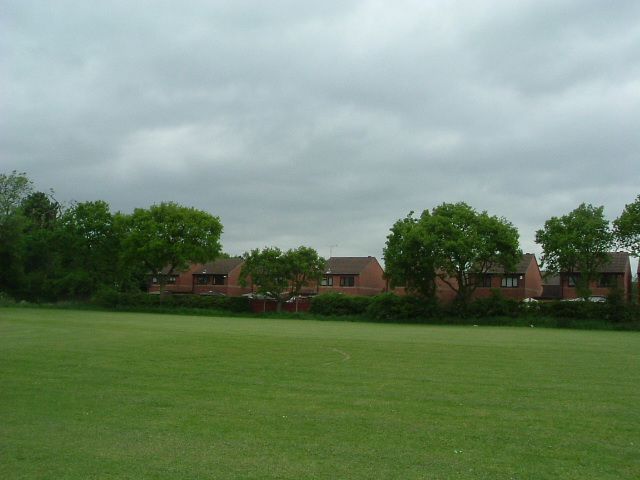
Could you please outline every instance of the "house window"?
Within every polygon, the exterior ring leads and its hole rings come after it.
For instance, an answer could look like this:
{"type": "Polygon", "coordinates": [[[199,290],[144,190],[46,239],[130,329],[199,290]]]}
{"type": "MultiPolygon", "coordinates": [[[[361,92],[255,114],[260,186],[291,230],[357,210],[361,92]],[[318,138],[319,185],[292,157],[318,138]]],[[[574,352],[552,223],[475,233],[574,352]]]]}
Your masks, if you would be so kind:
{"type": "Polygon", "coordinates": [[[169,275],[167,278],[167,284],[175,284],[177,281],[177,276],[175,275],[169,275]]]}
{"type": "Polygon", "coordinates": [[[158,278],[156,277],[152,277],[152,284],[156,285],[160,282],[158,282],[158,278]]]}
{"type": "Polygon", "coordinates": [[[580,277],[576,274],[572,274],[567,277],[567,285],[570,287],[576,287],[576,286],[578,282],[578,277],[580,277]]]}
{"type": "Polygon", "coordinates": [[[340,279],[340,286],[343,287],[353,287],[355,284],[355,277],[353,276],[341,276],[340,279]]]}
{"type": "Polygon", "coordinates": [[[226,275],[213,275],[213,284],[216,285],[225,285],[226,281],[226,275]]]}
{"type": "Polygon", "coordinates": [[[205,285],[209,284],[209,276],[207,275],[197,275],[196,278],[196,283],[199,285],[205,285]]]}
{"type": "Polygon", "coordinates": [[[489,288],[492,286],[492,278],[491,274],[483,274],[485,275],[481,275],[477,286],[489,288]]]}
{"type": "Polygon", "coordinates": [[[601,274],[598,280],[598,287],[603,287],[610,288],[615,286],[617,282],[616,281],[615,275],[611,274],[601,274]]]}
{"type": "Polygon", "coordinates": [[[321,279],[321,286],[333,286],[333,276],[329,275],[325,276],[321,279]]]}
{"type": "Polygon", "coordinates": [[[506,276],[503,276],[501,280],[501,287],[504,288],[514,288],[518,287],[518,282],[519,280],[517,275],[510,275],[506,276]]]}

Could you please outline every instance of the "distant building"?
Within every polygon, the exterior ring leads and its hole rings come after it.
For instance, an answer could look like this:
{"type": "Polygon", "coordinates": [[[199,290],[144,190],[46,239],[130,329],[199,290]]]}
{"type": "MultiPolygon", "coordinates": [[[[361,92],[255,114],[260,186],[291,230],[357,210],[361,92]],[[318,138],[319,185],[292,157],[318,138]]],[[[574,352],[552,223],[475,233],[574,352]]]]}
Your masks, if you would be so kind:
{"type": "MultiPolygon", "coordinates": [[[[219,259],[203,264],[193,264],[186,270],[167,277],[166,280],[165,291],[169,293],[182,294],[190,294],[238,296],[252,291],[251,286],[243,287],[239,284],[239,277],[242,265],[245,261],[241,258],[231,258],[227,259],[219,259]]],[[[149,293],[159,293],[160,279],[153,277],[149,289],[149,293]]]]}
{"type": "Polygon", "coordinates": [[[319,284],[316,289],[317,293],[338,292],[350,295],[371,296],[383,293],[387,288],[387,283],[384,277],[384,272],[376,257],[367,256],[369,257],[332,257],[328,259],[324,273],[319,284]]]}
{"type": "MultiPolygon", "coordinates": [[[[624,299],[628,301],[631,299],[632,284],[632,275],[629,254],[625,252],[609,252],[609,260],[598,269],[597,279],[591,282],[589,286],[592,295],[597,296],[606,296],[616,289],[623,295],[624,299]]],[[[562,272],[559,276],[560,294],[562,299],[567,299],[578,298],[579,296],[576,286],[579,280],[581,274],[580,270],[571,272],[562,272]]]]}
{"type": "Polygon", "coordinates": [[[492,267],[483,275],[476,279],[476,288],[473,294],[473,298],[481,298],[490,296],[493,289],[498,290],[506,297],[519,300],[527,298],[536,298],[541,296],[543,292],[543,281],[541,272],[536,258],[534,254],[527,253],[523,255],[513,271],[506,271],[501,267],[492,267]]]}

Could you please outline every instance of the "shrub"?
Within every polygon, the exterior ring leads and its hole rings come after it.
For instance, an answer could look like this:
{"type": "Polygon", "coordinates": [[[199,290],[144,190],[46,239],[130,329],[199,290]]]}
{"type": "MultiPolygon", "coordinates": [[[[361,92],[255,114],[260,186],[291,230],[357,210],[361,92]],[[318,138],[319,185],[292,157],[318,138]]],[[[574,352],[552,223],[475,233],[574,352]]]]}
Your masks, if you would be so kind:
{"type": "Polygon", "coordinates": [[[311,302],[310,313],[329,316],[342,315],[361,315],[365,313],[371,300],[370,297],[362,297],[345,295],[340,293],[326,293],[312,297],[311,302]]]}
{"type": "Polygon", "coordinates": [[[15,301],[11,296],[4,292],[0,291],[0,306],[10,306],[15,304],[15,301]]]}
{"type": "Polygon", "coordinates": [[[385,293],[371,298],[369,305],[366,312],[367,317],[375,321],[388,322],[418,322],[440,315],[440,310],[436,299],[423,299],[412,296],[399,296],[392,293],[385,293]]]}
{"type": "Polygon", "coordinates": [[[194,309],[220,310],[239,313],[250,311],[249,300],[245,297],[208,296],[192,295],[151,295],[142,292],[128,293],[115,291],[111,289],[102,289],[94,296],[93,303],[102,307],[113,309],[194,309]]]}
{"type": "Polygon", "coordinates": [[[476,299],[469,304],[467,310],[468,315],[478,318],[499,316],[512,317],[516,317],[527,311],[523,307],[523,303],[516,300],[507,298],[498,289],[492,289],[489,297],[476,299]]]}

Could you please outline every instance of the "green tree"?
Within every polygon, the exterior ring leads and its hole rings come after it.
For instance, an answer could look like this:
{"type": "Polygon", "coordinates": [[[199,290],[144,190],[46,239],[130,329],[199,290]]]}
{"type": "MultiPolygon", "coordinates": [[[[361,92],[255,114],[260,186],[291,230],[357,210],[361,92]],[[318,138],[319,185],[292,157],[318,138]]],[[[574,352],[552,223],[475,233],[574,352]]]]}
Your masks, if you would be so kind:
{"type": "Polygon", "coordinates": [[[13,214],[4,218],[0,224],[0,291],[8,293],[15,296],[21,291],[25,281],[24,264],[25,245],[24,244],[24,234],[25,224],[24,219],[21,215],[13,214]]]}
{"type": "Polygon", "coordinates": [[[29,220],[30,228],[35,229],[52,229],[61,215],[63,210],[61,205],[53,196],[53,194],[47,194],[43,192],[35,192],[28,195],[22,202],[20,208],[24,216],[29,220]]]}
{"type": "Polygon", "coordinates": [[[23,199],[19,209],[25,221],[24,238],[24,256],[23,261],[25,276],[20,295],[23,298],[36,301],[56,301],[60,295],[60,287],[58,280],[62,272],[60,266],[60,255],[63,244],[59,242],[59,221],[62,210],[61,205],[52,196],[42,192],[33,192],[23,199]]]}
{"type": "Polygon", "coordinates": [[[395,284],[405,283],[411,290],[419,292],[426,296],[432,295],[434,278],[438,278],[456,292],[457,300],[464,303],[468,301],[476,287],[476,279],[493,267],[501,266],[507,270],[513,269],[521,254],[518,244],[519,235],[516,228],[506,219],[489,215],[485,212],[478,212],[464,202],[457,203],[444,203],[430,211],[425,210],[418,221],[411,216],[399,221],[392,227],[385,252],[385,263],[395,284]]]}
{"type": "Polygon", "coordinates": [[[296,249],[288,250],[284,256],[289,268],[290,290],[290,296],[296,298],[296,312],[298,308],[298,297],[304,287],[310,284],[317,285],[322,276],[326,266],[326,260],[320,257],[315,249],[305,246],[301,246],[296,249]]]}
{"type": "Polygon", "coordinates": [[[286,298],[298,296],[304,286],[311,283],[316,284],[320,280],[326,264],[325,260],[319,256],[315,250],[309,247],[302,246],[295,249],[291,249],[285,252],[277,247],[266,247],[261,250],[256,248],[250,252],[245,253],[243,257],[245,261],[241,270],[240,279],[241,284],[246,286],[250,277],[253,284],[256,288],[258,293],[274,299],[278,304],[278,311],[280,311],[282,303],[286,298]]]}
{"type": "Polygon", "coordinates": [[[120,243],[120,236],[114,226],[114,217],[110,210],[109,206],[105,201],[97,201],[76,203],[66,210],[60,219],[59,238],[59,243],[61,251],[61,260],[60,285],[66,296],[73,297],[88,297],[96,293],[100,287],[105,286],[111,288],[117,287],[120,243]]]}
{"type": "Polygon", "coordinates": [[[32,185],[32,181],[28,178],[24,172],[20,173],[14,170],[9,174],[0,174],[0,224],[3,222],[16,211],[26,197],[30,195],[33,189],[32,185]]]}
{"type": "MultiPolygon", "coordinates": [[[[392,288],[403,286],[408,293],[426,298],[434,298],[436,286],[435,250],[431,237],[427,236],[420,219],[414,218],[411,211],[406,218],[398,220],[391,229],[391,233],[387,237],[386,245],[383,251],[385,266],[385,274],[392,288]]],[[[430,212],[426,211],[422,214],[428,216],[430,212]]]]}
{"type": "Polygon", "coordinates": [[[545,222],[544,227],[536,232],[536,243],[540,244],[543,250],[541,265],[550,272],[555,273],[567,272],[568,273],[579,272],[576,284],[579,294],[585,298],[591,294],[589,287],[590,283],[596,279],[599,267],[608,261],[614,238],[608,221],[604,216],[604,206],[597,207],[583,203],[572,212],[560,217],[553,217],[545,222]]]}
{"type": "Polygon", "coordinates": [[[433,209],[431,215],[424,215],[426,234],[435,247],[435,266],[438,277],[455,291],[459,301],[466,303],[476,288],[477,278],[485,274],[493,267],[501,265],[506,271],[513,270],[522,253],[519,247],[519,235],[517,229],[505,218],[490,215],[485,211],[479,212],[463,202],[453,204],[445,203],[433,209]]]}
{"type": "Polygon", "coordinates": [[[636,257],[640,257],[640,194],[635,201],[626,205],[622,213],[613,223],[616,242],[620,247],[627,250],[636,257]]]}
{"type": "Polygon", "coordinates": [[[167,277],[182,269],[186,269],[190,263],[202,263],[215,259],[221,251],[220,237],[223,228],[219,218],[201,210],[182,206],[172,202],[152,206],[147,209],[135,209],[130,216],[121,216],[118,221],[123,231],[123,239],[122,243],[125,262],[142,267],[149,274],[160,278],[160,289],[163,293],[167,277]]]}
{"type": "Polygon", "coordinates": [[[24,233],[26,222],[19,210],[20,204],[33,190],[32,183],[24,173],[14,171],[9,174],[0,174],[0,290],[15,295],[19,294],[25,281],[24,266],[24,256],[25,252],[24,233]]]}
{"type": "Polygon", "coordinates": [[[258,293],[278,301],[278,311],[280,311],[282,302],[288,293],[290,276],[289,271],[289,266],[284,254],[278,247],[266,247],[261,250],[255,249],[242,255],[244,260],[239,279],[241,285],[246,286],[250,278],[258,293]]]}

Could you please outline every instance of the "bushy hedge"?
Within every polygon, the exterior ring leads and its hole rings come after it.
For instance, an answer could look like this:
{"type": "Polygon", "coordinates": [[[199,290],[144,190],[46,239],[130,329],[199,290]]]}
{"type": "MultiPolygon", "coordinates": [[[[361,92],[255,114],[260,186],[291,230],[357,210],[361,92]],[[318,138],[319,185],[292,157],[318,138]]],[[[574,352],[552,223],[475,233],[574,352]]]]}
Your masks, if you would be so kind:
{"type": "Polygon", "coordinates": [[[329,316],[345,316],[362,315],[366,312],[369,305],[371,297],[350,296],[338,293],[326,293],[316,296],[311,299],[310,313],[329,316]]]}
{"type": "Polygon", "coordinates": [[[528,304],[505,297],[499,290],[494,289],[489,297],[476,299],[466,304],[457,302],[454,302],[444,307],[445,314],[449,316],[464,318],[508,317],[517,317],[529,313],[528,304]]]}
{"type": "Polygon", "coordinates": [[[15,300],[8,294],[4,292],[0,291],[0,306],[12,306],[15,304],[15,300]]]}
{"type": "Polygon", "coordinates": [[[432,318],[440,316],[442,312],[436,300],[426,300],[411,296],[400,296],[390,293],[385,293],[371,298],[366,311],[366,316],[373,320],[383,322],[420,322],[432,318]]]}
{"type": "Polygon", "coordinates": [[[640,306],[624,302],[621,297],[612,296],[605,302],[563,301],[539,302],[523,302],[504,297],[499,290],[495,290],[490,297],[477,299],[465,304],[458,303],[438,304],[436,300],[427,300],[409,296],[398,296],[391,293],[387,293],[371,297],[357,297],[334,293],[321,294],[311,299],[311,313],[328,316],[359,316],[365,319],[380,322],[476,324],[489,325],[541,325],[565,327],[578,327],[598,324],[637,325],[640,329],[640,306]]]}
{"type": "Polygon", "coordinates": [[[196,309],[219,310],[239,313],[250,312],[249,300],[245,297],[238,297],[170,294],[172,295],[152,295],[145,293],[122,293],[111,290],[102,290],[93,298],[93,303],[102,307],[113,309],[152,309],[156,308],[161,309],[196,309]]]}

